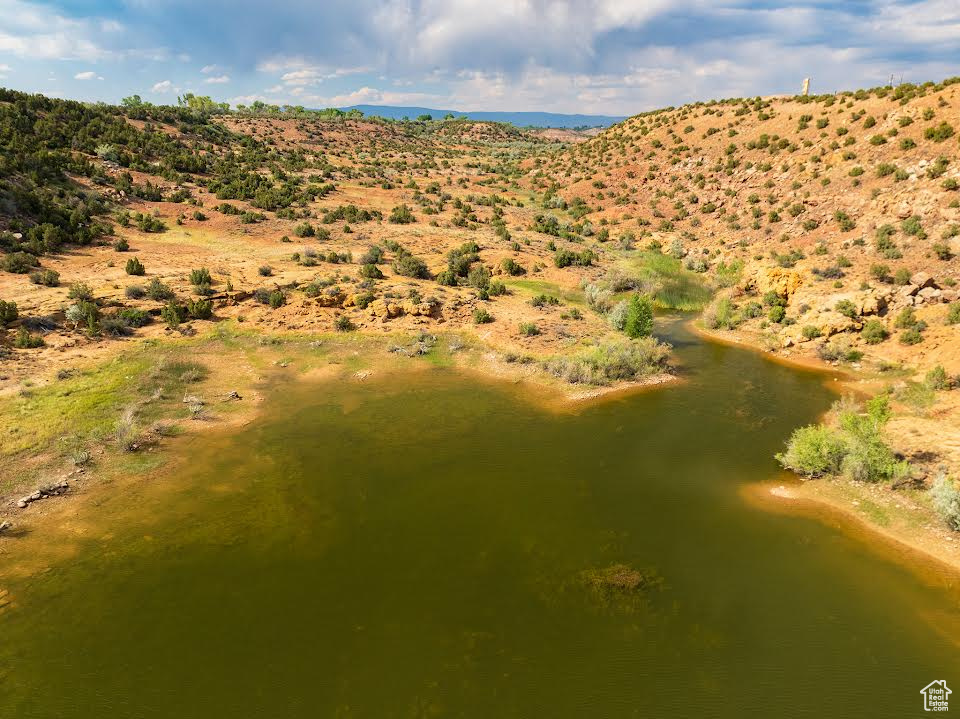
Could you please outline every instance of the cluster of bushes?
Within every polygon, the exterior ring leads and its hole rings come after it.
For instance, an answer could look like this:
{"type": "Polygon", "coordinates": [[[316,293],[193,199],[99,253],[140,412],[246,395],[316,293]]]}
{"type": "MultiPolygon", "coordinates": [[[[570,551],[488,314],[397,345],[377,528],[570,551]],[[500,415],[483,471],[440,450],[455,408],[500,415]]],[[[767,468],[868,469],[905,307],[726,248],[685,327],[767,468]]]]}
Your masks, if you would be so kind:
{"type": "Polygon", "coordinates": [[[788,441],[786,451],[775,456],[784,467],[806,477],[842,474],[852,480],[871,482],[900,478],[909,471],[909,464],[899,459],[882,438],[883,430],[890,418],[889,398],[881,394],[860,407],[848,400],[842,400],[833,408],[834,421],[828,424],[811,425],[795,430],[788,441]]]}
{"type": "Polygon", "coordinates": [[[596,254],[590,249],[585,249],[579,252],[568,249],[561,248],[556,250],[554,256],[554,263],[556,267],[561,268],[572,266],[591,266],[597,258],[596,254]]]}
{"type": "Polygon", "coordinates": [[[636,380],[663,371],[666,367],[671,347],[651,337],[643,337],[635,340],[620,340],[605,342],[575,355],[554,357],[544,362],[543,367],[547,372],[568,382],[576,384],[604,385],[612,382],[636,380]]]}

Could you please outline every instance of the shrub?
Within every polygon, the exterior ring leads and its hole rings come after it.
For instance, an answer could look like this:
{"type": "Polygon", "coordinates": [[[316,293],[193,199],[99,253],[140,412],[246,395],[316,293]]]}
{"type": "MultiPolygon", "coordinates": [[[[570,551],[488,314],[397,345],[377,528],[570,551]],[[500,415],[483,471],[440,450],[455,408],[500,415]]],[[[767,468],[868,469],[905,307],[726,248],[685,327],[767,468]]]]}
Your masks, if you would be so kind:
{"type": "Polygon", "coordinates": [[[5,256],[2,261],[2,270],[16,274],[27,274],[35,267],[39,266],[39,262],[34,255],[24,252],[14,252],[5,256]]]}
{"type": "Polygon", "coordinates": [[[579,253],[568,249],[557,249],[554,256],[554,262],[557,268],[563,268],[573,265],[582,266],[590,266],[597,257],[591,250],[587,249],[579,253]]]}
{"type": "Polygon", "coordinates": [[[483,324],[492,322],[493,318],[485,308],[479,307],[473,311],[473,320],[475,324],[483,324]]]}
{"type": "Polygon", "coordinates": [[[808,477],[815,477],[839,473],[846,451],[846,445],[842,438],[831,428],[821,425],[812,425],[796,429],[788,440],[786,452],[776,455],[777,461],[786,468],[808,477]]]}
{"type": "Polygon", "coordinates": [[[294,229],[294,234],[298,237],[304,238],[305,237],[313,237],[316,233],[314,226],[308,222],[304,222],[297,225],[294,229]]]}
{"type": "Polygon", "coordinates": [[[586,350],[577,355],[551,358],[544,363],[544,370],[570,383],[581,384],[603,385],[615,381],[629,381],[661,371],[666,364],[671,348],[651,337],[645,337],[637,340],[620,340],[603,343],[592,349],[586,350]]]}
{"type": "Polygon", "coordinates": [[[201,299],[195,300],[188,300],[186,307],[188,315],[193,319],[203,320],[207,320],[212,317],[213,309],[213,304],[211,300],[201,299]]]}
{"type": "Polygon", "coordinates": [[[951,325],[960,323],[960,302],[954,302],[949,305],[946,321],[946,324],[951,325]]]}
{"type": "Polygon", "coordinates": [[[377,265],[372,263],[360,265],[359,274],[360,276],[367,279],[383,279],[384,275],[377,265]]]}
{"type": "Polygon", "coordinates": [[[877,319],[870,319],[864,325],[861,331],[861,338],[868,344],[874,345],[884,341],[888,338],[889,334],[887,330],[881,321],[877,319]]]}
{"type": "Polygon", "coordinates": [[[924,381],[925,385],[934,390],[947,390],[950,386],[950,380],[943,366],[937,365],[926,374],[924,381]]]}
{"type": "Polygon", "coordinates": [[[920,330],[914,327],[902,331],[899,336],[900,343],[908,346],[917,344],[923,341],[923,338],[920,330]]]}
{"type": "Polygon", "coordinates": [[[924,132],[924,138],[936,142],[942,142],[952,137],[955,133],[954,128],[948,123],[944,121],[939,124],[939,125],[926,128],[924,132]]]}
{"type": "Polygon", "coordinates": [[[45,343],[42,337],[31,335],[25,327],[20,327],[14,339],[13,344],[15,348],[22,349],[30,349],[42,347],[45,343]]]}
{"type": "Polygon", "coordinates": [[[650,336],[653,330],[653,309],[651,299],[646,295],[635,294],[631,297],[625,320],[624,331],[631,339],[650,336]]]}
{"type": "Polygon", "coordinates": [[[348,332],[354,330],[355,326],[347,315],[339,315],[334,322],[335,329],[339,332],[348,332]]]}
{"type": "Polygon", "coordinates": [[[126,264],[125,270],[128,275],[141,276],[145,274],[145,267],[136,256],[129,258],[126,264]]]}
{"type": "Polygon", "coordinates": [[[170,300],[161,310],[161,318],[167,323],[168,327],[175,329],[183,322],[187,320],[188,316],[187,308],[174,301],[170,300]]]}
{"type": "Polygon", "coordinates": [[[150,323],[151,319],[149,313],[135,308],[124,308],[117,312],[116,316],[126,323],[130,327],[138,328],[150,323]]]}
{"type": "Polygon", "coordinates": [[[113,242],[113,249],[117,252],[125,252],[129,250],[129,243],[127,239],[122,237],[117,239],[113,242]]]}
{"type": "Polygon", "coordinates": [[[404,253],[398,256],[393,263],[393,269],[399,275],[416,278],[428,278],[429,274],[427,266],[425,262],[412,254],[408,252],[404,251],[404,253]]]}
{"type": "Polygon", "coordinates": [[[281,290],[276,290],[269,293],[267,302],[272,309],[277,309],[286,304],[286,296],[281,290]]]}
{"type": "Polygon", "coordinates": [[[212,284],[212,278],[207,268],[200,268],[191,270],[189,278],[191,284],[195,286],[210,285],[212,284]]]}
{"type": "Polygon", "coordinates": [[[769,321],[775,323],[781,323],[785,319],[786,311],[782,305],[775,305],[769,308],[768,317],[769,321]]]}
{"type": "Polygon", "coordinates": [[[863,409],[841,402],[835,410],[836,421],[834,426],[814,425],[795,430],[788,442],[786,451],[775,457],[784,467],[809,477],[842,473],[850,479],[871,482],[903,476],[909,469],[909,464],[899,460],[882,438],[882,431],[890,417],[889,402],[887,396],[882,395],[867,402],[863,409]]]}
{"type": "Polygon", "coordinates": [[[847,299],[844,299],[837,302],[834,308],[838,313],[851,319],[855,319],[858,315],[857,307],[853,302],[847,299]]]}
{"type": "Polygon", "coordinates": [[[140,285],[131,285],[125,288],[125,296],[130,299],[142,299],[146,294],[146,290],[140,285]]]}
{"type": "Polygon", "coordinates": [[[41,269],[43,270],[35,271],[30,273],[30,279],[31,283],[52,287],[58,287],[60,282],[60,277],[59,273],[51,269],[41,269]]]}
{"type": "Polygon", "coordinates": [[[802,328],[802,333],[803,337],[809,340],[815,339],[820,337],[822,333],[821,329],[817,326],[811,325],[807,325],[802,328]]]}
{"type": "Polygon", "coordinates": [[[960,493],[954,481],[941,471],[936,477],[930,490],[931,498],[934,509],[951,530],[960,531],[960,493]]]}
{"type": "Polygon", "coordinates": [[[511,276],[517,276],[526,274],[525,268],[523,267],[512,258],[506,258],[502,261],[501,266],[504,272],[511,276]]]}
{"type": "Polygon", "coordinates": [[[258,274],[263,277],[267,277],[272,276],[273,272],[273,268],[268,265],[263,265],[258,268],[258,274]]]}
{"type": "Polygon", "coordinates": [[[518,330],[521,335],[527,337],[539,335],[541,332],[535,323],[527,322],[523,323],[520,323],[518,330]]]}
{"type": "Polygon", "coordinates": [[[16,302],[0,300],[0,330],[8,324],[14,321],[18,318],[18,310],[16,302]]]}
{"type": "Polygon", "coordinates": [[[154,277],[151,280],[146,289],[146,295],[151,299],[157,301],[167,301],[173,299],[175,295],[172,289],[168,286],[161,282],[158,278],[154,277]]]}
{"type": "Polygon", "coordinates": [[[393,208],[387,222],[395,224],[409,224],[415,222],[416,219],[411,210],[406,204],[402,204],[393,208]]]}
{"type": "Polygon", "coordinates": [[[100,317],[99,309],[96,304],[89,300],[81,299],[67,308],[65,312],[65,316],[68,322],[73,323],[75,330],[84,324],[91,333],[97,330],[100,317]]]}

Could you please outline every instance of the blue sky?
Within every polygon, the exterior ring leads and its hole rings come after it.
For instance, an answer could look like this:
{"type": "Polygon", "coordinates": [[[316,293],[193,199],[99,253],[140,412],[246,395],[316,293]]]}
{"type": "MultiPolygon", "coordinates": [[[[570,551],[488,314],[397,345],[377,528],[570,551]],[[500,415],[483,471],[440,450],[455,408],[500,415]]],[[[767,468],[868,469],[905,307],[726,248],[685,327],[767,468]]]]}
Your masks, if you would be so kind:
{"type": "Polygon", "coordinates": [[[272,0],[0,0],[0,85],[57,96],[114,102],[133,93],[157,103],[175,102],[177,94],[190,91],[234,104],[256,101],[322,107],[362,103],[425,106],[466,110],[526,110],[623,114],[699,99],[795,92],[809,75],[817,92],[885,84],[891,75],[916,82],[960,75],[960,0],[792,0],[578,0],[272,0]]]}

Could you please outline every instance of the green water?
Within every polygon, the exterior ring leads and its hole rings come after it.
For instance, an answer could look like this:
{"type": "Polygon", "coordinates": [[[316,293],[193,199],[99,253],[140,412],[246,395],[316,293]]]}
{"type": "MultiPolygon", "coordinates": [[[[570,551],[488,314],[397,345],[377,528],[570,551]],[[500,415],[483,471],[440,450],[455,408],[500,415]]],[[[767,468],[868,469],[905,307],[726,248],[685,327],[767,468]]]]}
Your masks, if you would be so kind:
{"type": "Polygon", "coordinates": [[[18,607],[0,616],[0,716],[7,717],[621,717],[920,717],[922,687],[937,678],[960,690],[958,646],[936,626],[960,613],[955,597],[885,560],[857,541],[813,520],[764,512],[745,502],[739,490],[776,472],[771,456],[796,424],[809,421],[833,401],[822,376],[778,366],[752,353],[694,340],[675,319],[664,324],[688,376],[685,383],[561,414],[549,413],[510,387],[486,386],[447,370],[340,384],[292,385],[274,395],[264,419],[231,439],[191,442],[192,468],[139,499],[140,507],[109,540],[96,539],[68,564],[10,587],[18,607]],[[663,586],[637,595],[600,595],[583,583],[583,572],[620,563],[660,576],[663,586]]]}

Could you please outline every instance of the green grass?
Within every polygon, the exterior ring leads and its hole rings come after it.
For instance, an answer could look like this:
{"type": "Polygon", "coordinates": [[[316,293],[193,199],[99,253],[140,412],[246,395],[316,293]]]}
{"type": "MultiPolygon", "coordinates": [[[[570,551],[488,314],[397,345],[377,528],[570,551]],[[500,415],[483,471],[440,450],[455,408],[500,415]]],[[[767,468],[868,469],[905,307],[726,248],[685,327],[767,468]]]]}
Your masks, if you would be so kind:
{"type": "Polygon", "coordinates": [[[630,274],[655,285],[657,289],[653,293],[654,303],[658,308],[691,311],[702,309],[710,300],[712,296],[710,288],[706,285],[702,276],[683,268],[680,260],[656,251],[639,251],[631,254],[627,261],[627,270],[630,274]]]}

